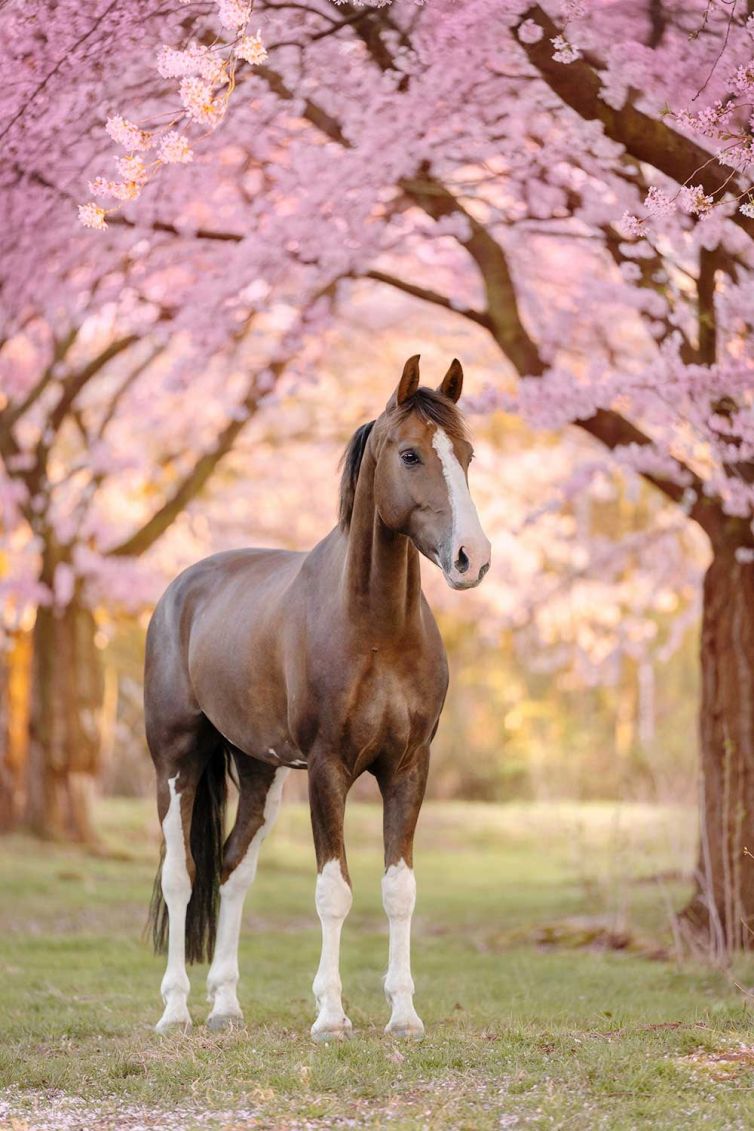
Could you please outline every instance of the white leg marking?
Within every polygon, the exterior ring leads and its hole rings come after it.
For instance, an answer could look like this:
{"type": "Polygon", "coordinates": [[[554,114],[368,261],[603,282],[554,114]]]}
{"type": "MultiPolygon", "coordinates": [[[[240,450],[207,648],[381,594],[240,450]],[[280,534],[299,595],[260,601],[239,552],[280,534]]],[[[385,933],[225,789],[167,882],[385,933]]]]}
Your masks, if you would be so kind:
{"type": "Polygon", "coordinates": [[[439,457],[444,477],[448,488],[452,519],[451,539],[444,566],[454,581],[470,580],[456,571],[453,559],[458,549],[463,546],[472,567],[475,581],[481,567],[490,561],[490,543],[482,529],[476,508],[470,494],[465,474],[455,454],[452,442],[443,428],[437,426],[432,438],[432,445],[439,457]]]}
{"type": "Polygon", "coordinates": [[[339,970],[340,938],[343,923],[352,905],[352,895],[350,887],[343,876],[339,860],[333,859],[325,864],[316,881],[316,906],[322,927],[322,947],[320,964],[313,983],[313,988],[318,1010],[318,1016],[310,1032],[316,1040],[349,1036],[352,1027],[351,1022],[345,1015],[342,1003],[342,987],[339,970]]]}
{"type": "Polygon", "coordinates": [[[261,845],[276,820],[279,811],[284,783],[289,771],[286,767],[276,771],[266,797],[262,824],[252,839],[242,860],[219,890],[221,899],[216,944],[212,963],[207,978],[207,995],[212,1007],[207,1024],[218,1028],[231,1019],[242,1020],[242,1013],[237,997],[237,987],[239,979],[238,950],[244,901],[248,888],[254,882],[261,845]]]}
{"type": "Polygon", "coordinates": [[[168,783],[171,798],[168,810],[162,824],[165,841],[165,853],[162,872],[162,891],[168,911],[169,921],[168,959],[166,971],[161,984],[161,992],[165,1007],[163,1014],[156,1027],[158,1032],[163,1032],[174,1025],[191,1026],[191,1020],[187,1005],[187,998],[190,987],[185,965],[185,932],[186,910],[191,896],[191,883],[186,863],[186,851],[181,810],[181,801],[176,789],[177,773],[168,783]]]}
{"type": "Polygon", "coordinates": [[[414,987],[410,964],[410,946],[411,922],[416,900],[416,884],[414,871],[401,859],[398,864],[389,866],[382,880],[382,891],[383,905],[389,920],[389,962],[384,984],[386,997],[391,1007],[391,1017],[385,1031],[400,1036],[422,1037],[425,1027],[414,1010],[413,999],[414,987]]]}

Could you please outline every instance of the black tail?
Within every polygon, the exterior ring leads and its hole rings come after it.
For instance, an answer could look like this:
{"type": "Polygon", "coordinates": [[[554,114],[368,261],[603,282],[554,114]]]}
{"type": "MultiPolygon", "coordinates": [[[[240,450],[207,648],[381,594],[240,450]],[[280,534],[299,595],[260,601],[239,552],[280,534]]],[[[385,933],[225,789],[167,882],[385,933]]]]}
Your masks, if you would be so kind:
{"type": "MultiPolygon", "coordinates": [[[[225,832],[225,816],[227,797],[227,777],[230,767],[230,754],[219,745],[211,754],[198,785],[193,806],[190,842],[191,851],[195,865],[195,876],[186,919],[186,959],[188,963],[211,961],[214,951],[219,903],[219,888],[225,832]]],[[[151,929],[155,953],[164,953],[167,949],[169,923],[168,912],[162,894],[161,880],[165,849],[163,844],[160,862],[154,883],[148,922],[151,929]]]]}

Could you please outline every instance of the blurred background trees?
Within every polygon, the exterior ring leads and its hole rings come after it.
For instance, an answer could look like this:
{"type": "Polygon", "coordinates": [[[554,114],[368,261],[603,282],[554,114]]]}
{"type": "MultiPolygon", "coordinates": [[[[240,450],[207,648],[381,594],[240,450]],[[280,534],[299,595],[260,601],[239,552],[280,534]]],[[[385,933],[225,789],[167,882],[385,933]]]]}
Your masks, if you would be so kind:
{"type": "Polygon", "coordinates": [[[174,111],[175,86],[153,67],[156,48],[227,40],[215,4],[47,6],[33,1],[4,8],[3,63],[18,79],[3,90],[2,391],[0,430],[4,625],[2,820],[21,814],[40,831],[91,836],[86,800],[96,779],[122,791],[146,787],[138,705],[140,639],[150,605],[167,579],[197,555],[244,541],[308,546],[333,525],[337,454],[355,426],[377,413],[406,355],[421,349],[425,374],[459,354],[470,373],[478,450],[472,484],[494,544],[494,569],[482,593],[451,599],[424,570],[448,640],[455,679],[435,757],[436,793],[480,797],[687,794],[695,788],[696,704],[700,698],[703,812],[697,895],[686,916],[689,928],[744,946],[754,909],[754,877],[742,856],[754,806],[752,432],[750,157],[751,19],[724,3],[529,4],[488,0],[371,6],[277,0],[254,5],[269,58],[239,69],[222,125],[196,142],[192,164],[167,167],[96,234],[76,227],[74,204],[115,155],[104,122],[121,113],[151,130],[174,111]],[[702,609],[702,678],[693,663],[702,609]]]}

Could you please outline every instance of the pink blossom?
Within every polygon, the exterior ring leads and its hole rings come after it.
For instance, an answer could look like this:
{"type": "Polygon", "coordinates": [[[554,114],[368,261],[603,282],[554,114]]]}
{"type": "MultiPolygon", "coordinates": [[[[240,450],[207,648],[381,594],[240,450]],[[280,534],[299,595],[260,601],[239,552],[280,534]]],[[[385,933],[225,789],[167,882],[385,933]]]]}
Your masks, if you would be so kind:
{"type": "Polygon", "coordinates": [[[151,133],[140,128],[118,114],[107,119],[105,128],[112,139],[118,144],[131,151],[146,151],[153,147],[153,138],[151,133]]]}
{"type": "Polygon", "coordinates": [[[558,62],[565,64],[569,64],[577,60],[581,56],[581,52],[574,44],[570,42],[562,35],[558,35],[551,40],[554,50],[553,55],[553,59],[558,62]]]}
{"type": "Polygon", "coordinates": [[[518,37],[521,42],[525,44],[534,44],[540,41],[544,34],[542,27],[532,19],[527,19],[518,27],[518,37]]]}
{"type": "Polygon", "coordinates": [[[261,38],[259,30],[256,35],[247,35],[242,37],[236,47],[236,53],[238,57],[253,65],[263,63],[267,58],[267,52],[261,38]]]}
{"type": "Polygon", "coordinates": [[[243,0],[218,0],[218,10],[221,24],[225,27],[231,29],[239,29],[245,26],[249,18],[251,5],[243,0]]]}
{"type": "Polygon", "coordinates": [[[682,187],[679,193],[679,201],[683,208],[690,213],[700,215],[708,212],[714,203],[713,198],[705,194],[701,185],[695,186],[686,186],[682,187]]]}
{"type": "Polygon", "coordinates": [[[92,201],[83,205],[78,205],[78,214],[80,223],[85,227],[98,230],[105,230],[108,226],[105,220],[106,211],[92,201]]]}
{"type": "Polygon", "coordinates": [[[137,199],[140,194],[141,186],[137,181],[123,182],[118,182],[99,177],[88,183],[89,190],[96,196],[126,201],[137,199]]]}
{"type": "Polygon", "coordinates": [[[673,211],[674,204],[672,198],[665,192],[656,186],[651,186],[644,201],[644,205],[649,215],[653,217],[659,217],[664,216],[673,211]]]}
{"type": "Polygon", "coordinates": [[[644,235],[646,230],[646,221],[641,219],[626,211],[623,214],[620,220],[620,227],[623,233],[628,237],[638,237],[644,235]]]}
{"type": "Polygon", "coordinates": [[[224,80],[224,59],[206,46],[191,41],[185,50],[177,50],[165,45],[160,48],[157,55],[157,68],[162,77],[180,77],[197,75],[214,85],[218,85],[224,80]]]}
{"type": "Polygon", "coordinates": [[[225,112],[225,106],[223,102],[213,97],[213,90],[210,84],[196,77],[190,76],[182,79],[180,86],[180,95],[181,101],[188,116],[192,121],[215,128],[222,119],[225,112]]]}
{"type": "Polygon", "coordinates": [[[193,161],[193,153],[186,137],[176,131],[170,131],[161,138],[159,145],[159,158],[166,163],[185,163],[193,161]]]}
{"type": "Polygon", "coordinates": [[[115,161],[118,171],[125,180],[140,184],[145,182],[148,176],[148,171],[143,161],[138,157],[134,155],[129,155],[122,157],[117,157],[115,161]]]}

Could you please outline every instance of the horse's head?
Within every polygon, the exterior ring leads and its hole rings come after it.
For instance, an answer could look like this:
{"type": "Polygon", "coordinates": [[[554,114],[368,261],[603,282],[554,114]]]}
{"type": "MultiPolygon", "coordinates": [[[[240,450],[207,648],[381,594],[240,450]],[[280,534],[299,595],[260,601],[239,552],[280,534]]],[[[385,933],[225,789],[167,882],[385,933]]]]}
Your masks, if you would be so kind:
{"type": "Polygon", "coordinates": [[[489,569],[491,546],[481,527],[468,487],[468,469],[473,453],[457,403],[462,390],[463,372],[459,362],[454,360],[437,391],[419,386],[419,355],[408,359],[400,381],[385,410],[374,425],[370,446],[375,457],[374,494],[375,508],[386,527],[409,537],[420,552],[440,567],[451,588],[466,589],[477,585],[489,569]]]}

